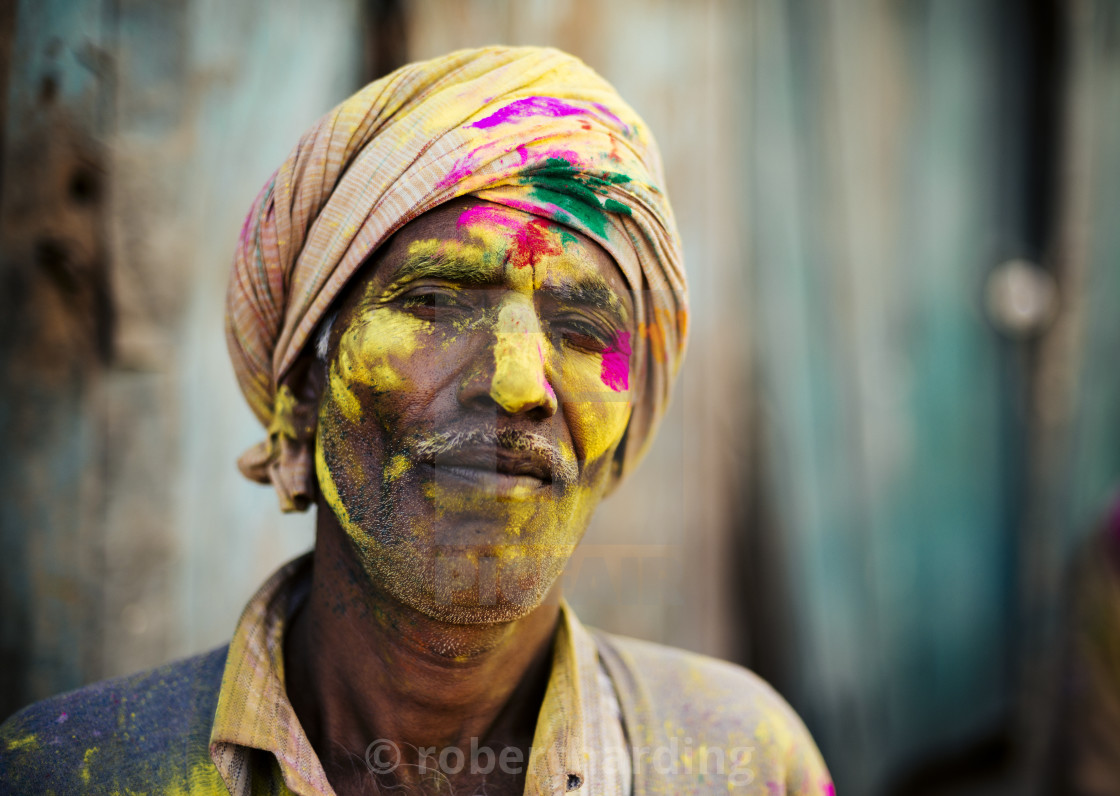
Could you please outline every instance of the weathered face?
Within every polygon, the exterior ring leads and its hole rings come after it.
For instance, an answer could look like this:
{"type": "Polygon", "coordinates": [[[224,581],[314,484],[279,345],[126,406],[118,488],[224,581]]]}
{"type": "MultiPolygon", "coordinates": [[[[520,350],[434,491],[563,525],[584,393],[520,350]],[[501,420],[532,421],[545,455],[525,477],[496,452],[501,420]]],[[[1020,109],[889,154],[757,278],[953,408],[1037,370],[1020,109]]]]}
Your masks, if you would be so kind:
{"type": "Polygon", "coordinates": [[[630,341],[635,329],[631,300],[622,277],[610,256],[590,239],[539,217],[472,198],[443,205],[406,225],[375,256],[373,267],[350,289],[330,335],[327,382],[320,402],[315,463],[323,502],[333,512],[372,583],[404,603],[445,621],[476,622],[516,618],[541,603],[582,535],[610,477],[612,461],[631,412],[630,341]]]}

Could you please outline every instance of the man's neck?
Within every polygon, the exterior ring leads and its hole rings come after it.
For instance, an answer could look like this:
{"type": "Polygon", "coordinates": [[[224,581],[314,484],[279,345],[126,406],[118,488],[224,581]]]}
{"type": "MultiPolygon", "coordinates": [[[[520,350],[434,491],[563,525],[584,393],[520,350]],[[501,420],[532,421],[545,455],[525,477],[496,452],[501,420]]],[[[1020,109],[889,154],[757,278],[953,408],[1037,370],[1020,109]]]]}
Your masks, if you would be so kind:
{"type": "MultiPolygon", "coordinates": [[[[560,612],[555,604],[544,604],[519,620],[468,626],[441,622],[408,607],[372,587],[340,535],[320,521],[309,596],[285,635],[285,677],[288,696],[336,791],[348,790],[342,779],[368,783],[369,745],[380,740],[391,741],[401,752],[403,763],[416,763],[419,749],[459,747],[468,755],[471,746],[520,747],[526,760],[551,665],[551,642],[560,612]]],[[[415,768],[404,764],[394,774],[407,781],[415,768]]]]}

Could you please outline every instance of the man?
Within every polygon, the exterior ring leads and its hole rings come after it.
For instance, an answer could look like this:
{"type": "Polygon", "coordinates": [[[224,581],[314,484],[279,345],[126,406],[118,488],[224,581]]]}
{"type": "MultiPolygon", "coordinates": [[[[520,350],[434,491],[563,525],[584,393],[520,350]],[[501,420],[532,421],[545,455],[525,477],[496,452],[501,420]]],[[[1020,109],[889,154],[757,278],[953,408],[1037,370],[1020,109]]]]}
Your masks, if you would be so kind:
{"type": "Polygon", "coordinates": [[[653,141],[641,120],[585,65],[553,49],[486,48],[404,67],[344,102],[308,133],[259,196],[243,229],[230,286],[227,331],[238,381],[270,438],[240,460],[243,473],[275,487],[285,510],[317,507],[316,550],[275,574],[247,606],[228,649],[47,700],[8,720],[0,749],[10,790],[273,793],[833,793],[827,771],[801,722],[768,686],[738,667],[668,648],[589,632],[555,594],[557,579],[597,504],[642,454],[664,409],[683,348],[686,292],[679,247],[653,141]]]}

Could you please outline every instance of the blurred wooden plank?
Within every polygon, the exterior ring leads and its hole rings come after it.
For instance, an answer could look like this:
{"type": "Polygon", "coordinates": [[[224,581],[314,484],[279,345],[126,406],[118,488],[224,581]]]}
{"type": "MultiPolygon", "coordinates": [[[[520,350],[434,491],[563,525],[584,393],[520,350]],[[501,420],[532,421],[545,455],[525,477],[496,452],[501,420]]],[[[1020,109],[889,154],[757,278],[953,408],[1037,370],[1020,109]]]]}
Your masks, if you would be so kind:
{"type": "Polygon", "coordinates": [[[1066,233],[1061,266],[1069,282],[1067,319],[1075,328],[1075,349],[1053,350],[1053,355],[1066,361],[1052,363],[1055,368],[1074,368],[1075,397],[1069,416],[1073,423],[1062,487],[1066,495],[1062,511],[1067,544],[1077,544],[1088,531],[1111,492],[1120,484],[1120,315],[1116,308],[1120,290],[1120,226],[1115,222],[1120,215],[1120,5],[1102,0],[1079,0],[1072,10],[1072,49],[1077,55],[1077,68],[1072,78],[1069,138],[1066,147],[1071,163],[1066,186],[1068,209],[1064,219],[1066,233]]]}
{"type": "Polygon", "coordinates": [[[249,484],[236,472],[235,457],[264,434],[239,396],[224,347],[223,322],[225,284],[237,234],[252,198],[309,124],[357,87],[362,58],[360,0],[225,3],[212,0],[34,2],[18,6],[4,141],[0,335],[5,392],[0,411],[0,432],[5,449],[0,507],[0,651],[6,676],[0,712],[98,678],[134,670],[216,645],[227,639],[246,600],[273,568],[313,543],[309,517],[281,518],[271,491],[249,484]]]}
{"type": "Polygon", "coordinates": [[[4,399],[0,408],[0,442],[4,449],[0,511],[0,651],[5,676],[0,697],[0,712],[7,713],[30,698],[78,686],[96,663],[103,620],[101,602],[102,550],[95,529],[102,502],[98,433],[88,403],[110,351],[115,312],[109,291],[104,178],[107,157],[100,140],[112,95],[105,59],[104,4],[98,0],[74,2],[21,2],[16,9],[3,138],[3,201],[0,207],[0,353],[4,399]]]}
{"type": "Polygon", "coordinates": [[[109,614],[114,617],[105,649],[105,671],[127,671],[216,646],[229,638],[242,606],[273,569],[314,542],[310,515],[281,516],[272,490],[246,482],[235,469],[237,455],[264,436],[238,392],[223,339],[225,289],[237,235],[253,197],[311,123],[358,87],[362,63],[362,9],[359,0],[224,3],[217,0],[167,0],[119,3],[116,53],[121,62],[116,120],[111,141],[116,154],[113,229],[122,306],[119,361],[107,379],[97,407],[114,442],[106,528],[110,572],[109,614]]]}
{"type": "Polygon", "coordinates": [[[993,22],[990,3],[882,3],[871,0],[853,4],[755,3],[752,100],[752,233],[756,304],[752,313],[770,464],[787,555],[798,668],[785,676],[795,703],[804,709],[842,788],[872,793],[900,762],[922,749],[955,743],[986,726],[1010,698],[1005,678],[1007,565],[1001,512],[998,349],[975,300],[987,262],[995,175],[989,160],[994,85],[990,82],[993,22]]]}
{"type": "Polygon", "coordinates": [[[1120,484],[1120,316],[1115,308],[1120,291],[1120,228],[1115,221],[1120,215],[1120,5],[1106,0],[1078,0],[1064,6],[1066,67],[1061,163],[1059,237],[1052,263],[1059,287],[1060,311],[1053,326],[1040,342],[1034,383],[1032,545],[1025,572],[1024,619],[1028,632],[1023,653],[1031,663],[1029,740],[1035,749],[1045,749],[1063,729],[1054,720],[1055,694],[1071,635],[1063,624],[1073,590],[1071,560],[1082,550],[1120,484]]]}

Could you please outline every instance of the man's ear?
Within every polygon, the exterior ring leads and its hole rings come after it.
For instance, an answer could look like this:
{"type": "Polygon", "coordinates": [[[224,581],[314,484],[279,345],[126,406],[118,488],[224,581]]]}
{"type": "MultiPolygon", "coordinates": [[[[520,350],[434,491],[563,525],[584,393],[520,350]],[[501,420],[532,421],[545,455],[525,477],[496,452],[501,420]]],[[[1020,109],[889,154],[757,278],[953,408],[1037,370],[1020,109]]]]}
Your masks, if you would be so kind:
{"type": "Polygon", "coordinates": [[[326,364],[309,352],[300,357],[281,381],[274,404],[274,416],[269,428],[267,479],[276,490],[282,510],[286,512],[304,511],[314,502],[318,488],[314,463],[314,451],[319,401],[326,382],[326,364]]]}

